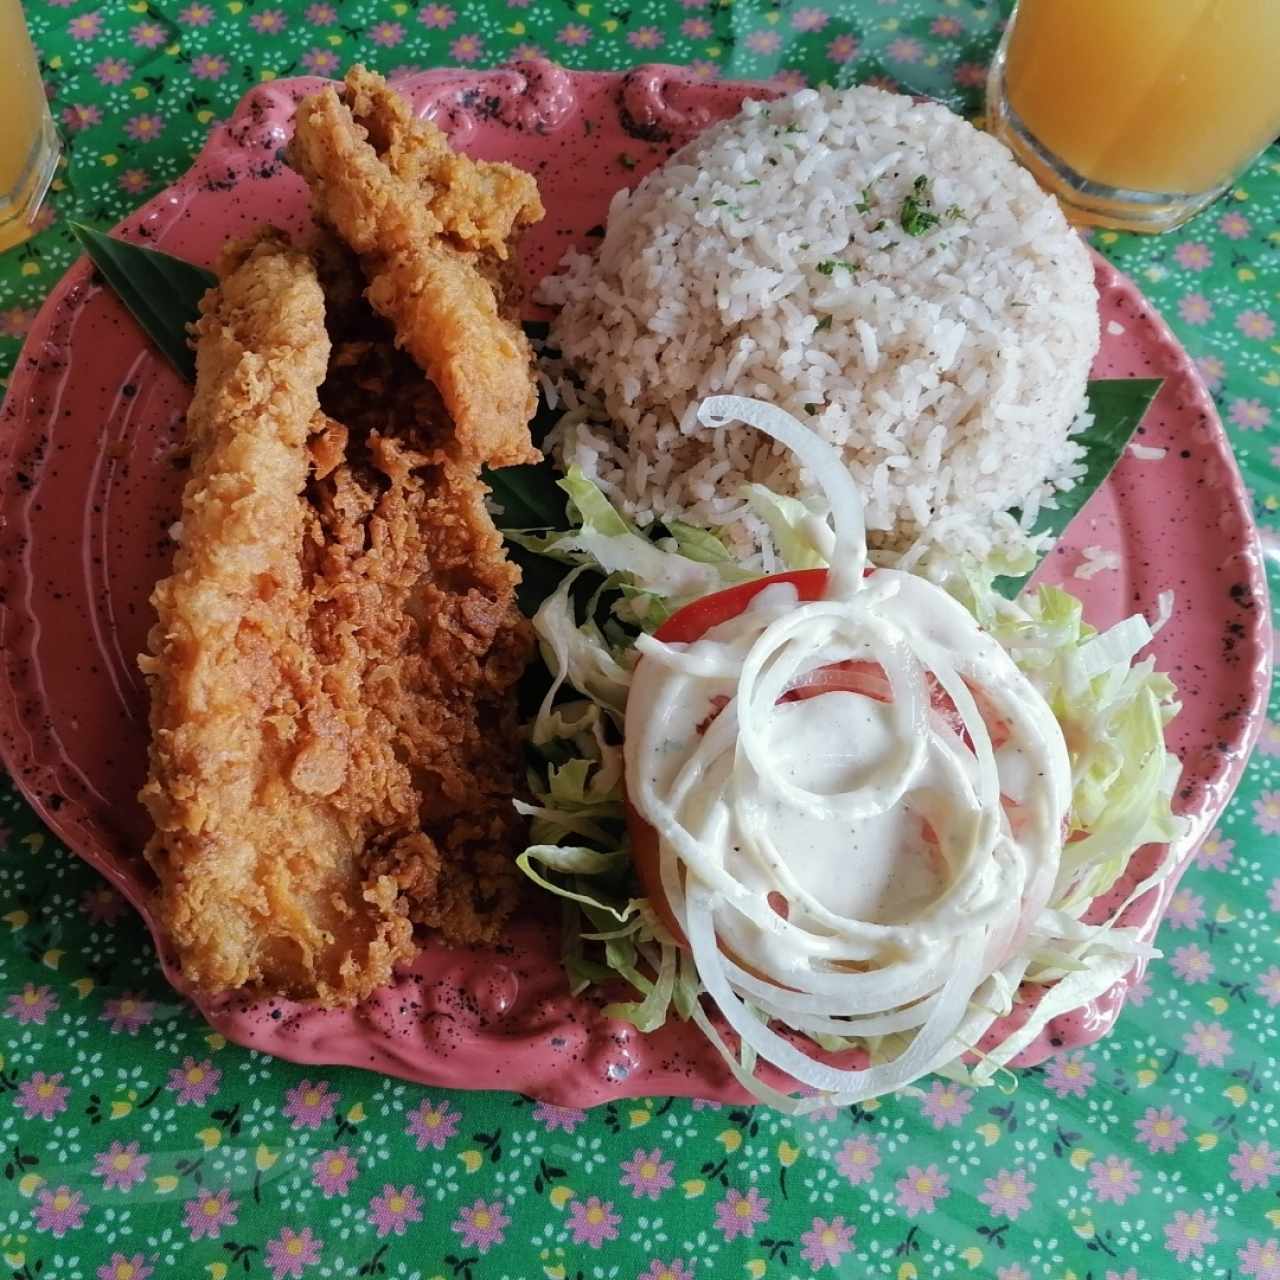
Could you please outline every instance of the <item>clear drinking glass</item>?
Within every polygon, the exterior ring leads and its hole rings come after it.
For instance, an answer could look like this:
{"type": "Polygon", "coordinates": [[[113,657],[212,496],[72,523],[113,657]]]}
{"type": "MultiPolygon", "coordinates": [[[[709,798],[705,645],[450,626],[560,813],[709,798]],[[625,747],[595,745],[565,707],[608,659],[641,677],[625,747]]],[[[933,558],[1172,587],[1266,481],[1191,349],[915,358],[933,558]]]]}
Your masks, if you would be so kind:
{"type": "Polygon", "coordinates": [[[1140,231],[1161,231],[1177,226],[1217,197],[1280,130],[1280,0],[1019,0],[991,68],[988,83],[988,126],[1060,201],[1073,221],[1140,231]]]}
{"type": "Polygon", "coordinates": [[[32,234],[34,217],[46,193],[58,161],[60,147],[40,77],[38,64],[18,0],[0,0],[0,252],[23,242],[32,234]]]}

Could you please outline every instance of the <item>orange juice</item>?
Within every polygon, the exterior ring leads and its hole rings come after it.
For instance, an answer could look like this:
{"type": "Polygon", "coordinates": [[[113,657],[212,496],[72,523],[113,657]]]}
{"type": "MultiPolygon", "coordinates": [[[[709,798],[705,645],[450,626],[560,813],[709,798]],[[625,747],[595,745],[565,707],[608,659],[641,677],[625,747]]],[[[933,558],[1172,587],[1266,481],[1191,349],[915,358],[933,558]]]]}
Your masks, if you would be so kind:
{"type": "Polygon", "coordinates": [[[1026,161],[1044,182],[1046,168],[1057,172],[1046,184],[1056,190],[1072,186],[1123,202],[1127,195],[1168,197],[1199,208],[1280,131],[1280,0],[1020,0],[992,82],[993,96],[1004,95],[992,113],[996,132],[1025,160],[1021,148],[1006,135],[1012,130],[1038,153],[1039,164],[1026,161]]]}
{"type": "Polygon", "coordinates": [[[49,114],[35,54],[27,32],[18,0],[0,0],[0,121],[4,121],[0,131],[0,252],[21,242],[31,234],[30,221],[44,195],[57,160],[58,144],[49,114]]]}

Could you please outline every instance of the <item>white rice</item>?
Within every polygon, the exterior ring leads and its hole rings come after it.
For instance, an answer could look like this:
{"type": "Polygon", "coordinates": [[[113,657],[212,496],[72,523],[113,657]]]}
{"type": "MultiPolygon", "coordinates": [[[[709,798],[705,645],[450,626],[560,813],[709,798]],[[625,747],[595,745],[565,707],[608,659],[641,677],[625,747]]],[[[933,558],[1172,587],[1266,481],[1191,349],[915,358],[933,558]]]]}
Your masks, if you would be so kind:
{"type": "Polygon", "coordinates": [[[562,273],[543,283],[542,298],[560,309],[550,336],[576,377],[556,379],[568,416],[552,440],[562,463],[578,465],[640,524],[668,516],[706,527],[725,526],[740,553],[760,552],[767,535],[741,502],[741,487],[752,480],[803,497],[807,486],[786,453],[750,429],[717,433],[696,423],[694,407],[707,394],[733,393],[775,401],[841,449],[862,489],[877,546],[895,551],[937,542],[981,556],[1018,538],[1057,486],[1068,487],[1082,468],[1069,432],[1084,406],[1086,378],[1099,341],[1097,301],[1088,253],[1051,199],[999,144],[944,108],[869,88],[802,92],[774,103],[748,102],[739,116],[704,133],[633,190],[615,196],[598,256],[568,255],[562,273]],[[939,220],[917,236],[903,229],[904,203],[915,194],[939,220]],[[1016,505],[1020,523],[999,514],[1016,505]]]}

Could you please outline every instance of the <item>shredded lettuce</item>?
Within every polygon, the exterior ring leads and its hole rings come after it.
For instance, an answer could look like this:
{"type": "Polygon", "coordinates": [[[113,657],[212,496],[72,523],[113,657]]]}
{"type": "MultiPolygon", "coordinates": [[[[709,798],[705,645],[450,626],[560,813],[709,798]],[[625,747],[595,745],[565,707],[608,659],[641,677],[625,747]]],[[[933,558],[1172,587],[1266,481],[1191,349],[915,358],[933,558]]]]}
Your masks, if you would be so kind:
{"type": "MultiPolygon", "coordinates": [[[[738,568],[716,535],[674,522],[655,538],[634,528],[576,468],[562,481],[577,527],[565,533],[517,536],[522,545],[575,566],[533,619],[553,684],[532,726],[531,738],[541,762],[530,771],[532,841],[518,861],[526,876],[564,901],[563,960],[574,990],[609,979],[625,982],[637,998],[612,1004],[607,1011],[647,1033],[672,1015],[695,1022],[727,1058],[736,1077],[760,1099],[793,1111],[812,1105],[762,1085],[749,1062],[733,1054],[699,1005],[700,986],[692,959],[669,935],[634,880],[624,818],[620,732],[638,630],[651,631],[687,601],[754,576],[738,568]],[[575,585],[588,568],[604,575],[604,583],[583,607],[575,599],[575,585]],[[562,701],[566,684],[579,696],[562,701]]],[[[993,577],[1016,570],[1018,565],[946,561],[933,555],[915,566],[963,603],[1038,688],[1062,725],[1072,765],[1072,800],[1058,881],[1011,972],[993,974],[974,997],[973,1013],[1008,1012],[1020,980],[1046,986],[1031,1016],[1001,1043],[980,1052],[958,1032],[946,1074],[982,1085],[1007,1078],[1006,1065],[1056,1016],[1089,1002],[1156,952],[1119,919],[1130,904],[1174,873],[1182,854],[1184,824],[1171,810],[1180,766],[1164,745],[1164,728],[1180,708],[1173,684],[1149,658],[1133,661],[1154,633],[1146,619],[1133,617],[1100,634],[1083,621],[1081,602],[1053,586],[1008,602],[993,586],[993,577]],[[1148,843],[1166,847],[1155,869],[1100,921],[1084,919],[1123,877],[1135,850],[1148,843]]],[[[786,570],[825,566],[834,538],[825,520],[799,501],[751,484],[742,495],[769,527],[786,570]]],[[[874,1062],[894,1056],[894,1036],[853,1041],[831,1036],[827,1049],[861,1046],[874,1062]]]]}

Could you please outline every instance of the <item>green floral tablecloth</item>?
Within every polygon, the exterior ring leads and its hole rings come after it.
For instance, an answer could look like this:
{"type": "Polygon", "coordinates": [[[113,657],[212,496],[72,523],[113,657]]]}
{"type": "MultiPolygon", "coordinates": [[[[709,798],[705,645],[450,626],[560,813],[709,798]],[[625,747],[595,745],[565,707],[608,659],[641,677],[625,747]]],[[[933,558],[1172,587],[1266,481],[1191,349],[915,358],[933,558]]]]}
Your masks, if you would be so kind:
{"type": "MultiPolygon", "coordinates": [[[[824,1275],[1149,1280],[1194,1275],[1280,1280],[1280,1114],[1276,1107],[1280,944],[1280,723],[1268,722],[1244,785],[1173,899],[1156,962],[1110,1039],[1024,1075],[1012,1096],[927,1082],[920,1095],[791,1121],[772,1113],[653,1098],[587,1112],[549,1107],[515,1095],[433,1091],[354,1071],[303,1069],[228,1045],[174,998],[157,971],[144,929],[101,880],[45,834],[12,788],[0,790],[0,1254],[20,1280],[199,1280],[229,1276],[682,1280],[824,1275]]],[[[935,94],[974,111],[1003,10],[950,0],[869,0],[766,4],[756,0],[451,0],[173,0],[29,0],[28,17],[69,154],[38,237],[0,258],[0,368],[10,369],[36,307],[76,253],[67,216],[107,226],[183,171],[209,129],[258,80],[305,71],[332,74],[358,58],[380,69],[450,63],[483,66],[538,49],[572,67],[612,67],[659,59],[691,63],[704,76],[863,80],[935,94]]],[[[1280,501],[1280,153],[1273,147],[1224,199],[1181,231],[1155,239],[1100,233],[1093,242],[1146,289],[1198,362],[1231,433],[1265,537],[1274,538],[1280,501]]]]}

